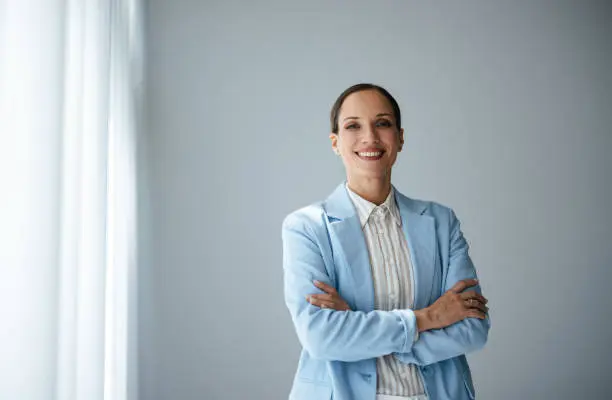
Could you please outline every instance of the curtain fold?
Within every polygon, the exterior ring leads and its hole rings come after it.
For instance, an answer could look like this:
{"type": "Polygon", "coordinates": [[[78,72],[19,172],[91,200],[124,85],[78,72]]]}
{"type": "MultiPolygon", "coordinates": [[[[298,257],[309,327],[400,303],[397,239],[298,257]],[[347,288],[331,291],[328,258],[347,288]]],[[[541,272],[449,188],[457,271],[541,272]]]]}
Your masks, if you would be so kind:
{"type": "Polygon", "coordinates": [[[6,318],[0,327],[1,350],[14,369],[0,377],[0,398],[78,400],[135,400],[137,396],[137,322],[136,139],[142,91],[144,45],[143,41],[142,4],[139,0],[0,0],[0,106],[0,160],[2,196],[0,233],[3,245],[0,253],[0,310],[6,318]]]}

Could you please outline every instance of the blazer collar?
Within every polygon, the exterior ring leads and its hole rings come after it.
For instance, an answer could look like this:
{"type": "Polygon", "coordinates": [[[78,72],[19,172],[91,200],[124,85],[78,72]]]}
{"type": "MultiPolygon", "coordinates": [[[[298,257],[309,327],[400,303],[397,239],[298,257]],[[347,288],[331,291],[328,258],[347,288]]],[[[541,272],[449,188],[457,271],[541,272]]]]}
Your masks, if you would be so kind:
{"type": "MultiPolygon", "coordinates": [[[[330,219],[342,220],[356,216],[359,218],[347,191],[346,184],[346,180],[344,182],[338,185],[325,202],[325,207],[327,214],[330,219]]],[[[401,212],[407,212],[419,215],[423,214],[427,207],[426,203],[416,201],[400,193],[394,185],[392,185],[396,200],[396,203],[401,212]]]]}
{"type": "MultiPolygon", "coordinates": [[[[353,279],[354,291],[351,299],[344,299],[351,302],[357,310],[370,311],[374,309],[374,293],[370,262],[365,240],[357,213],[345,186],[346,181],[339,185],[325,201],[323,206],[327,214],[331,237],[341,246],[337,249],[344,262],[344,268],[348,268],[353,279]]],[[[427,202],[417,201],[403,195],[394,187],[395,196],[402,220],[402,228],[409,247],[413,267],[414,297],[414,309],[420,309],[430,305],[434,271],[436,238],[435,231],[435,221],[433,217],[424,214],[428,207],[427,202]]]]}
{"type": "Polygon", "coordinates": [[[401,226],[401,218],[395,197],[394,188],[392,187],[385,201],[379,206],[363,198],[359,195],[351,190],[346,184],[345,186],[348,194],[356,209],[362,228],[366,225],[374,209],[378,207],[387,209],[395,223],[399,226],[401,226]]]}

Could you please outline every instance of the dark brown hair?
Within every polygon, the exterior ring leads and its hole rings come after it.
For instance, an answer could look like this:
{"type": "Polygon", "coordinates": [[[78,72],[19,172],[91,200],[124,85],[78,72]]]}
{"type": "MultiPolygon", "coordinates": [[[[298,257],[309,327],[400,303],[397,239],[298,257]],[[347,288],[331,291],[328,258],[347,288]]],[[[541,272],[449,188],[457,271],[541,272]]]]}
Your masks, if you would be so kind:
{"type": "Polygon", "coordinates": [[[338,119],[341,107],[344,101],[350,94],[361,91],[368,90],[373,90],[377,91],[385,97],[389,102],[392,108],[398,131],[401,127],[401,114],[399,106],[397,102],[391,94],[385,89],[377,85],[368,83],[361,83],[352,86],[342,92],[333,105],[331,111],[330,120],[332,133],[338,133],[339,130],[338,119]]]}

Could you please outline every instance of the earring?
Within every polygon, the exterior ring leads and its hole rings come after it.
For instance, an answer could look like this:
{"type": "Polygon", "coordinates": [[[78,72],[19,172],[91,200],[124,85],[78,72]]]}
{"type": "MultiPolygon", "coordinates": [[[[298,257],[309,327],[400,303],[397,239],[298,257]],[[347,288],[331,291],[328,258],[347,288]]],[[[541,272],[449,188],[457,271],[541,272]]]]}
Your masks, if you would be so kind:
{"type": "Polygon", "coordinates": [[[338,149],[335,149],[335,153],[338,155],[340,155],[340,153],[338,149]]]}

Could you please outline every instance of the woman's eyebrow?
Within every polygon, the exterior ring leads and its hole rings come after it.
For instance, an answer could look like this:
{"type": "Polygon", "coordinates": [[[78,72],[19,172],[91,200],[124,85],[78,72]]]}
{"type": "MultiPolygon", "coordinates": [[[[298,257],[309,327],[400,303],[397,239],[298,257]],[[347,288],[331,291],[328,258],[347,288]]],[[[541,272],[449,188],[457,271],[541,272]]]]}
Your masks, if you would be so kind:
{"type": "MultiPolygon", "coordinates": [[[[394,115],[391,113],[380,113],[376,115],[376,117],[387,116],[393,117],[392,116],[394,115]]],[[[351,116],[343,119],[343,122],[350,119],[358,119],[360,118],[355,116],[351,116]]]]}
{"type": "MultiPolygon", "coordinates": [[[[381,117],[393,117],[393,114],[389,113],[378,113],[380,114],[376,114],[376,118],[381,117]]],[[[359,117],[347,117],[343,119],[342,122],[346,121],[348,119],[359,119],[359,117]]]]}

